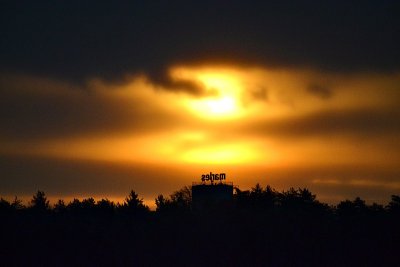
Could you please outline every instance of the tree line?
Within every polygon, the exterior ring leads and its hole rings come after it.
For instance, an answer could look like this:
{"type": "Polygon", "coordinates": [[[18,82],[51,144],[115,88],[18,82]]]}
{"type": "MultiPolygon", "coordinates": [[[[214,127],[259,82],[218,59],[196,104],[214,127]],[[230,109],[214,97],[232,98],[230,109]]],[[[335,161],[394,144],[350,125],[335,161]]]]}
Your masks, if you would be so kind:
{"type": "MultiPolygon", "coordinates": [[[[357,197],[353,200],[344,200],[340,202],[335,206],[320,202],[313,193],[306,188],[291,188],[288,190],[278,191],[274,189],[269,185],[264,188],[259,184],[257,184],[249,190],[241,190],[236,187],[233,196],[233,209],[239,210],[258,211],[275,211],[280,210],[294,212],[304,212],[327,213],[342,216],[347,216],[379,214],[400,214],[400,195],[392,195],[390,200],[387,205],[373,203],[369,205],[361,198],[357,197]]],[[[62,214],[66,213],[77,214],[93,213],[116,214],[129,214],[135,216],[140,216],[153,213],[136,192],[132,189],[122,203],[116,203],[106,198],[97,201],[91,197],[80,200],[75,198],[67,204],[61,198],[53,205],[51,205],[44,192],[39,190],[32,198],[27,206],[23,205],[21,200],[16,197],[12,202],[0,197],[0,212],[4,213],[28,211],[36,212],[62,214]]],[[[156,208],[155,213],[165,214],[168,213],[187,213],[192,211],[192,198],[190,186],[186,186],[174,192],[167,197],[161,194],[155,199],[156,208]]]]}
{"type": "Polygon", "coordinates": [[[200,211],[192,210],[192,190],[188,185],[167,196],[160,195],[155,199],[156,209],[152,212],[137,192],[131,190],[121,204],[105,199],[97,200],[93,198],[75,199],[67,203],[61,200],[51,205],[44,191],[38,191],[25,207],[18,198],[10,201],[0,198],[0,266],[398,266],[398,252],[400,248],[400,195],[393,195],[387,205],[369,204],[359,197],[352,200],[343,200],[335,206],[320,202],[310,190],[301,188],[278,191],[269,186],[263,187],[258,184],[248,190],[234,190],[232,205],[216,206],[200,211]]]}

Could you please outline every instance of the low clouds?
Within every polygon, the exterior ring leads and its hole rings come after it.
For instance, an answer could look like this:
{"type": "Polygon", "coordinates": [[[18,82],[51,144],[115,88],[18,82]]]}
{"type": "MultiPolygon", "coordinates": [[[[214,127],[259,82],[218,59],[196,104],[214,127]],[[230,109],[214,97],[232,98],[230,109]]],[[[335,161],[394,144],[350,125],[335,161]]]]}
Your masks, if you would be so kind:
{"type": "Polygon", "coordinates": [[[400,112],[396,109],[373,109],[363,108],[361,109],[352,109],[320,111],[302,116],[295,116],[287,118],[272,120],[267,120],[264,122],[255,122],[251,125],[247,124],[243,125],[244,131],[251,133],[258,133],[258,135],[266,135],[278,138],[303,138],[331,136],[355,136],[360,138],[367,137],[393,136],[400,134],[400,112]]]}
{"type": "Polygon", "coordinates": [[[142,76],[132,76],[115,84],[102,80],[93,80],[81,86],[49,79],[23,75],[3,75],[1,81],[0,117],[1,121],[0,138],[3,153],[32,154],[72,158],[118,161],[147,162],[179,164],[185,163],[264,164],[280,165],[283,161],[289,164],[335,164],[335,160],[364,163],[393,165],[400,157],[396,151],[400,148],[395,138],[400,132],[400,114],[397,109],[400,97],[397,88],[399,75],[338,75],[312,71],[267,69],[182,67],[172,77],[203,85],[205,93],[201,95],[184,93],[168,88],[160,88],[142,76]],[[319,81],[326,81],[330,86],[310,90],[310,84],[324,84],[319,81]],[[342,155],[337,160],[335,154],[342,155]]]}
{"type": "Polygon", "coordinates": [[[295,138],[341,135],[365,136],[396,135],[399,131],[400,115],[397,109],[400,96],[396,86],[399,80],[399,75],[376,75],[363,79],[359,74],[353,77],[324,74],[316,72],[280,71],[266,69],[254,71],[238,68],[234,71],[220,70],[223,75],[218,74],[219,68],[206,70],[187,67],[189,74],[195,76],[184,76],[182,80],[201,85],[204,91],[201,95],[185,93],[181,94],[170,88],[161,88],[140,76],[133,76],[117,83],[94,80],[82,86],[34,76],[2,74],[0,81],[0,116],[2,125],[0,136],[8,140],[66,138],[89,136],[140,135],[179,129],[194,130],[204,127],[211,130],[223,127],[246,134],[266,135],[282,138],[286,137],[295,138]],[[227,105],[217,101],[226,95],[232,94],[236,102],[238,115],[236,123],[222,120],[216,122],[208,121],[217,115],[207,110],[208,100],[215,101],[215,105],[227,105]],[[201,110],[192,110],[191,102],[200,98],[205,100],[201,110]],[[330,80],[330,87],[318,85],[314,80],[330,80]],[[217,80],[234,77],[235,80],[217,80]]]}
{"type": "Polygon", "coordinates": [[[329,99],[331,96],[332,98],[333,93],[331,89],[325,86],[323,86],[316,84],[312,84],[307,87],[307,91],[312,94],[323,99],[329,99]]]}
{"type": "Polygon", "coordinates": [[[279,190],[286,190],[290,187],[306,187],[316,194],[319,200],[333,204],[346,199],[354,199],[357,195],[369,202],[388,203],[391,194],[398,194],[399,187],[398,178],[400,174],[398,170],[381,169],[374,166],[338,166],[274,168],[272,167],[258,168],[242,166],[216,166],[209,165],[193,166],[189,169],[185,166],[129,164],[123,163],[109,163],[102,161],[81,161],[42,157],[12,157],[0,155],[0,167],[3,171],[3,176],[0,180],[0,193],[2,197],[11,200],[17,195],[20,199],[25,197],[26,204],[38,189],[45,191],[48,196],[53,197],[53,204],[58,198],[70,199],[74,197],[84,198],[89,197],[116,199],[121,202],[132,188],[147,200],[146,204],[154,206],[154,200],[158,194],[169,194],[181,187],[197,180],[205,170],[223,171],[227,173],[227,178],[240,186],[242,190],[249,189],[259,182],[263,187],[268,184],[279,190]]]}
{"type": "Polygon", "coordinates": [[[156,131],[161,128],[166,129],[175,127],[186,120],[177,111],[169,108],[167,104],[160,104],[160,100],[151,100],[152,94],[156,94],[154,90],[143,82],[132,82],[125,86],[133,88],[119,88],[113,85],[103,86],[98,85],[82,87],[57,81],[29,76],[7,76],[3,76],[0,82],[1,93],[0,104],[0,119],[2,126],[0,132],[0,136],[8,140],[36,140],[52,138],[68,138],[80,136],[98,136],[113,135],[126,132],[135,135],[150,131],[156,131]]]}

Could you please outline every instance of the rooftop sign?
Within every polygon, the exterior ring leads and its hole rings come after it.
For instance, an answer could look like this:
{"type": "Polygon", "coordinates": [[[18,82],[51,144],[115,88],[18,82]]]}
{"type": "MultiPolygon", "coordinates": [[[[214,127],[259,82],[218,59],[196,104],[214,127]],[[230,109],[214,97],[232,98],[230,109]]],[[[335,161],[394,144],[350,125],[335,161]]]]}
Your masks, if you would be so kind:
{"type": "Polygon", "coordinates": [[[202,182],[209,181],[212,183],[215,181],[219,181],[226,180],[226,174],[224,173],[214,174],[211,172],[208,174],[202,174],[201,180],[202,182]]]}

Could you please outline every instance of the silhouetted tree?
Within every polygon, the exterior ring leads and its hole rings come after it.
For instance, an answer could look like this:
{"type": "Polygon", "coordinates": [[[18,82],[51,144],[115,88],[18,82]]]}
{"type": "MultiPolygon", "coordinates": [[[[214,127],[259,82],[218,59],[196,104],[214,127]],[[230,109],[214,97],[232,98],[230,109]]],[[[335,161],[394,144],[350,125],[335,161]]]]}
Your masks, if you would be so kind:
{"type": "Polygon", "coordinates": [[[398,195],[392,195],[391,198],[391,200],[387,206],[387,209],[392,213],[399,214],[400,216],[400,196],[398,195]]]}
{"type": "Polygon", "coordinates": [[[263,194],[263,189],[258,182],[255,186],[255,187],[252,188],[250,192],[250,195],[256,197],[261,198],[263,194]]]}
{"type": "Polygon", "coordinates": [[[67,209],[67,207],[64,202],[63,200],[59,199],[55,205],[54,206],[54,211],[57,213],[62,214],[60,213],[65,213],[67,209]]]}
{"type": "Polygon", "coordinates": [[[353,202],[349,200],[346,200],[342,201],[337,205],[336,210],[338,214],[338,215],[343,216],[347,216],[353,214],[354,212],[353,202]]]}
{"type": "Polygon", "coordinates": [[[383,206],[384,205],[378,204],[374,202],[370,207],[369,205],[369,209],[372,214],[380,215],[381,214],[385,212],[385,210],[383,206]]]}
{"type": "Polygon", "coordinates": [[[280,203],[282,207],[287,209],[294,210],[294,209],[298,211],[304,210],[307,204],[312,203],[315,198],[315,195],[313,195],[307,190],[309,189],[303,189],[299,188],[298,190],[291,188],[287,191],[283,191],[279,196],[280,200],[280,203]]]}
{"type": "Polygon", "coordinates": [[[178,212],[183,212],[185,213],[190,211],[192,207],[192,196],[191,187],[185,186],[182,188],[174,192],[168,197],[164,197],[163,195],[159,195],[155,200],[156,206],[156,211],[165,213],[166,212],[170,212],[174,213],[178,212]]]}
{"type": "Polygon", "coordinates": [[[26,207],[22,204],[22,200],[18,199],[18,198],[16,195],[12,203],[11,202],[11,206],[12,206],[14,210],[20,210],[25,208],[26,207]]]}
{"type": "Polygon", "coordinates": [[[258,182],[254,187],[252,187],[250,191],[237,192],[237,196],[240,197],[242,202],[248,202],[247,204],[254,208],[261,209],[259,208],[265,209],[269,209],[273,207],[274,207],[276,201],[279,194],[275,191],[269,186],[267,186],[265,190],[262,187],[258,182]]]}
{"type": "Polygon", "coordinates": [[[315,201],[316,197],[316,195],[311,193],[307,188],[302,188],[304,189],[299,188],[298,191],[299,200],[303,203],[313,203],[315,201]]]}
{"type": "Polygon", "coordinates": [[[283,207],[290,207],[294,206],[294,205],[298,199],[298,192],[294,188],[290,188],[290,189],[286,191],[282,191],[282,192],[280,195],[280,202],[283,207]]]}
{"type": "Polygon", "coordinates": [[[185,186],[184,187],[170,195],[171,204],[176,208],[186,210],[190,210],[192,205],[192,196],[191,187],[185,186]]]}
{"type": "Polygon", "coordinates": [[[129,194],[125,199],[124,203],[120,206],[120,209],[124,212],[133,215],[142,215],[148,212],[149,208],[143,203],[143,199],[139,197],[137,193],[134,193],[136,192],[132,190],[129,194]]]}
{"type": "Polygon", "coordinates": [[[279,200],[279,193],[272,188],[270,187],[272,186],[267,185],[267,186],[263,193],[263,198],[264,204],[267,208],[271,208],[275,206],[277,201],[279,200]]]}
{"type": "Polygon", "coordinates": [[[159,194],[155,200],[156,208],[157,213],[158,212],[164,212],[168,211],[171,207],[171,200],[167,198],[165,198],[161,193],[160,196],[159,194]]]}
{"type": "Polygon", "coordinates": [[[101,199],[101,200],[97,202],[96,206],[99,211],[103,214],[108,215],[113,215],[115,211],[116,205],[115,207],[115,203],[107,199],[101,199]]]}
{"type": "Polygon", "coordinates": [[[84,211],[88,212],[92,212],[95,211],[96,203],[94,199],[95,198],[89,197],[91,198],[83,199],[81,202],[81,207],[84,211]]]}
{"type": "Polygon", "coordinates": [[[250,195],[249,194],[251,203],[254,207],[260,207],[263,201],[263,193],[264,193],[263,189],[258,182],[255,186],[256,187],[251,188],[250,195]]]}
{"type": "Polygon", "coordinates": [[[250,204],[250,191],[248,190],[241,190],[237,187],[235,187],[234,190],[234,200],[235,200],[238,207],[243,208],[248,208],[250,204]]]}
{"type": "Polygon", "coordinates": [[[367,213],[368,208],[365,203],[366,202],[359,197],[357,197],[352,201],[348,200],[342,201],[338,204],[336,209],[339,216],[359,216],[367,213]]]}
{"type": "Polygon", "coordinates": [[[49,210],[49,202],[46,197],[44,192],[42,191],[38,191],[33,197],[31,201],[31,208],[36,211],[45,211],[49,210]]]}
{"type": "Polygon", "coordinates": [[[357,212],[362,213],[366,211],[367,210],[367,206],[365,202],[365,200],[363,200],[359,197],[356,197],[354,201],[353,202],[354,207],[357,212]]]}
{"type": "Polygon", "coordinates": [[[67,206],[67,210],[73,214],[78,214],[82,212],[82,205],[80,200],[75,198],[70,202],[69,202],[67,206]]]}
{"type": "Polygon", "coordinates": [[[13,209],[12,205],[11,204],[11,203],[6,200],[2,198],[0,198],[0,213],[2,212],[7,213],[11,212],[13,209]]]}

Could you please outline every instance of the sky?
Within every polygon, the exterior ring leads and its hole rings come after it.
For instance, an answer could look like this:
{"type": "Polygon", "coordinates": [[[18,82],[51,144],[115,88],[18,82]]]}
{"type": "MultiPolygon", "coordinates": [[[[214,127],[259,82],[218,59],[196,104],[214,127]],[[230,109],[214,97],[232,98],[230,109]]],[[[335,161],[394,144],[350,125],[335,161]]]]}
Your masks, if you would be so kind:
{"type": "Polygon", "coordinates": [[[0,11],[0,197],[29,196],[42,189],[51,199],[93,196],[121,201],[133,188],[151,207],[157,194],[169,194],[183,186],[199,181],[203,172],[226,173],[227,179],[242,189],[248,189],[258,183],[264,186],[268,184],[280,190],[307,186],[321,201],[332,203],[360,196],[368,202],[386,203],[392,194],[400,194],[400,5],[397,1],[273,1],[257,4],[246,1],[202,1],[198,3],[183,1],[121,1],[117,3],[100,3],[96,1],[1,1],[0,11]]]}

